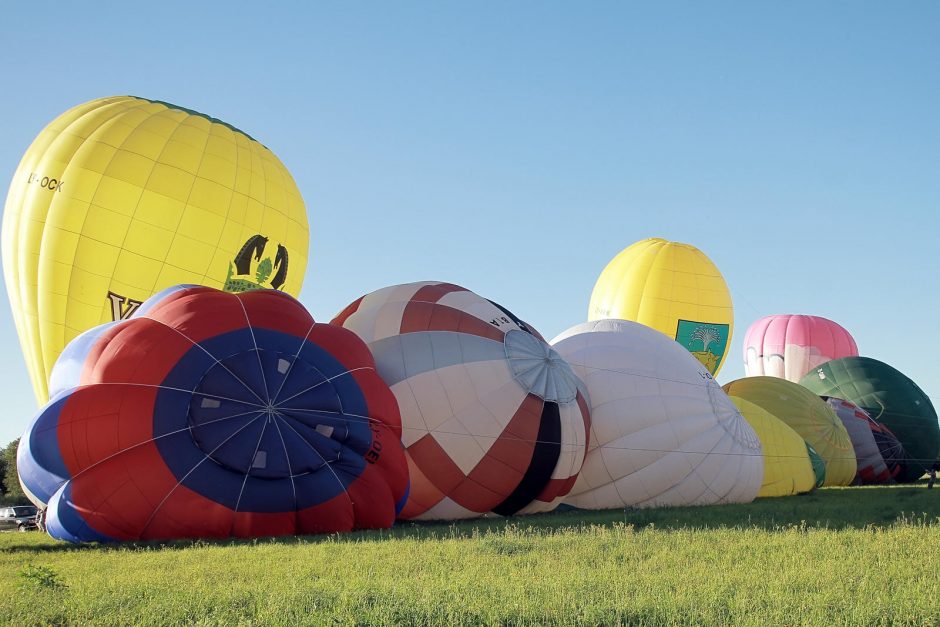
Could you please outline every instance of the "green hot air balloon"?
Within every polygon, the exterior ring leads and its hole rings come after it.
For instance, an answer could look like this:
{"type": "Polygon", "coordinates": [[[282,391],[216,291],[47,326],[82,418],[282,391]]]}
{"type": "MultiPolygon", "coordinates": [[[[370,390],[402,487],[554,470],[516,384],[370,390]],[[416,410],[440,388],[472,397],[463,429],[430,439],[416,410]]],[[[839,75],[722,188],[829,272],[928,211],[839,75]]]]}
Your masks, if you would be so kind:
{"type": "Polygon", "coordinates": [[[937,414],[928,396],[909,378],[894,368],[880,361],[865,357],[847,357],[827,362],[807,373],[799,383],[817,394],[841,398],[857,405],[870,414],[873,419],[889,428],[897,437],[907,452],[907,458],[901,471],[896,479],[900,482],[910,482],[919,479],[940,453],[940,427],[937,414]]]}

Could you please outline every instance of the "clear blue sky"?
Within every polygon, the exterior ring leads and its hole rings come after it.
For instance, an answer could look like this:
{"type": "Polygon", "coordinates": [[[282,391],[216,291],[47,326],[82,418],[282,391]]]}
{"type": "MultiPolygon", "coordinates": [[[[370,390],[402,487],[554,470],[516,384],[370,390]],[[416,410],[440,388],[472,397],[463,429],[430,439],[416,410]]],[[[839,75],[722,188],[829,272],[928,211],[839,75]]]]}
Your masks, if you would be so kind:
{"type": "MultiPolygon", "coordinates": [[[[234,3],[8,3],[0,12],[0,185],[5,190],[22,154],[43,126],[74,104],[109,95],[128,94],[164,100],[220,118],[254,135],[274,151],[292,172],[307,203],[311,227],[311,259],[301,300],[324,322],[362,293],[390,284],[429,279],[457,282],[505,305],[549,337],[584,319],[593,282],[610,258],[634,241],[654,235],[697,245],[716,262],[733,290],[737,328],[721,381],[742,377],[741,340],[753,320],[771,313],[809,313],[834,318],[853,333],[863,354],[886,361],[915,379],[940,406],[940,19],[940,2],[853,2],[511,3],[267,3],[249,11],[234,3]]],[[[0,421],[0,445],[19,436],[35,409],[7,303],[0,308],[4,405],[0,421]]]]}

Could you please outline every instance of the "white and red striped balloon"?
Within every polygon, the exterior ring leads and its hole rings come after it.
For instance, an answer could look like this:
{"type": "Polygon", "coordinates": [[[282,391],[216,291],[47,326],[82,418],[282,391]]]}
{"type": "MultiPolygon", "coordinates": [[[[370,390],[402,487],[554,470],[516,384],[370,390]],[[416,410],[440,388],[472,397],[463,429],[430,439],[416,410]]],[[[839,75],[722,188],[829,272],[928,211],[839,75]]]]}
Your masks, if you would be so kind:
{"type": "Polygon", "coordinates": [[[475,517],[490,512],[501,514],[551,511],[572,488],[583,463],[590,428],[589,407],[582,384],[567,364],[532,328],[504,308],[460,286],[446,283],[420,282],[384,288],[358,299],[332,321],[353,331],[367,343],[376,360],[377,370],[398,399],[411,481],[410,495],[400,517],[407,519],[455,519],[475,517]]]}

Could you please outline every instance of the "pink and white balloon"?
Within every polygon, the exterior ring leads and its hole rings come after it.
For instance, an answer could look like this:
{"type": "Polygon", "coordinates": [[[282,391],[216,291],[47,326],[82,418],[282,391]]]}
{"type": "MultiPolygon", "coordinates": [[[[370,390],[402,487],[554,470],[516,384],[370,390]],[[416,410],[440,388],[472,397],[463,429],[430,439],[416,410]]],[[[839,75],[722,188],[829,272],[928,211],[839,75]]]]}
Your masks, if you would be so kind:
{"type": "Polygon", "coordinates": [[[859,355],[857,345],[849,332],[837,323],[820,316],[785,314],[767,316],[756,321],[747,330],[744,341],[744,352],[745,370],[747,376],[774,376],[798,383],[803,376],[817,366],[834,359],[859,355]]]}

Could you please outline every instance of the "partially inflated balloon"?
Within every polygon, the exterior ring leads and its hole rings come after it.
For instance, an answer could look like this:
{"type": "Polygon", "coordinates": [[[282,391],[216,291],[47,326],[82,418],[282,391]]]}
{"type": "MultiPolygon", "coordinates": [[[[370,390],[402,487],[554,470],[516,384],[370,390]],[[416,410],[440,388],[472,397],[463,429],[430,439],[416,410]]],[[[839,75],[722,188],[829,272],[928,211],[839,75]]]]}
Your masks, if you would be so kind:
{"type": "Polygon", "coordinates": [[[913,481],[922,476],[926,469],[934,463],[940,452],[940,428],[937,414],[929,397],[907,376],[885,363],[866,357],[849,357],[825,363],[807,374],[799,383],[817,394],[845,399],[861,407],[876,421],[887,426],[900,441],[908,455],[903,470],[896,476],[897,481],[913,481]]]}
{"type": "Polygon", "coordinates": [[[635,321],[658,330],[683,345],[715,375],[720,370],[731,340],[733,329],[733,307],[728,287],[714,263],[698,249],[690,245],[651,237],[636,243],[619,253],[605,268],[596,282],[590,301],[588,320],[615,318],[635,321]]]}
{"type": "Polygon", "coordinates": [[[16,325],[35,393],[41,405],[46,401],[48,376],[61,350],[72,338],[98,324],[129,317],[142,302],[160,290],[181,283],[201,284],[236,292],[265,286],[298,295],[305,270],[308,245],[308,223],[302,198],[289,172],[270,150],[245,133],[212,117],[163,102],[123,96],[99,99],[73,108],[50,123],[30,145],[13,178],[4,210],[2,241],[5,278],[16,325]]]}
{"type": "Polygon", "coordinates": [[[836,323],[823,317],[804,315],[772,315],[760,319],[751,325],[745,334],[744,349],[745,371],[748,376],[759,376],[763,375],[780,377],[796,383],[809,371],[825,362],[838,358],[858,355],[857,343],[845,329],[836,323]]]}
{"type": "Polygon", "coordinates": [[[763,481],[758,497],[785,496],[808,492],[816,488],[816,477],[807,444],[795,431],[763,408],[742,398],[731,396],[732,401],[754,430],[760,440],[764,463],[763,481]]]}
{"type": "Polygon", "coordinates": [[[698,505],[752,501],[761,487],[763,460],[757,436],[705,368],[678,344],[644,325],[624,320],[604,320],[579,324],[552,340],[554,348],[565,358],[587,387],[592,414],[592,433],[584,467],[565,503],[588,509],[698,505]]]}
{"type": "Polygon", "coordinates": [[[825,462],[825,486],[846,486],[852,483],[856,474],[856,459],[851,440],[844,426],[835,413],[823,400],[800,385],[775,377],[760,376],[743,378],[726,384],[723,389],[730,395],[743,398],[761,407],[788,425],[813,447],[825,462]]]}
{"type": "Polygon", "coordinates": [[[378,372],[391,388],[400,405],[411,480],[410,497],[400,517],[408,519],[454,519],[474,517],[491,511],[503,515],[553,510],[574,483],[583,462],[590,423],[588,405],[580,383],[565,362],[533,329],[502,307],[462,287],[446,283],[424,282],[387,287],[358,299],[332,320],[361,336],[375,356],[378,372]]]}
{"type": "Polygon", "coordinates": [[[146,302],[131,319],[99,326],[71,342],[56,365],[54,382],[63,388],[38,414],[19,443],[18,466],[21,483],[34,501],[48,507],[47,528],[54,537],[72,541],[142,540],[203,537],[248,537],[390,527],[407,494],[408,481],[397,403],[378,375],[368,349],[353,333],[331,325],[316,324],[301,304],[289,296],[268,289],[232,295],[206,287],[171,288],[146,302]]]}
{"type": "Polygon", "coordinates": [[[836,413],[842,422],[851,438],[857,461],[857,470],[856,483],[863,484],[876,484],[886,482],[892,477],[882,456],[870,425],[872,420],[866,412],[853,403],[838,398],[828,397],[823,397],[826,402],[836,413]]]}

